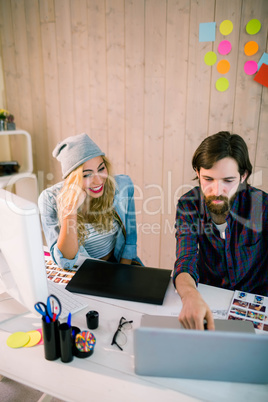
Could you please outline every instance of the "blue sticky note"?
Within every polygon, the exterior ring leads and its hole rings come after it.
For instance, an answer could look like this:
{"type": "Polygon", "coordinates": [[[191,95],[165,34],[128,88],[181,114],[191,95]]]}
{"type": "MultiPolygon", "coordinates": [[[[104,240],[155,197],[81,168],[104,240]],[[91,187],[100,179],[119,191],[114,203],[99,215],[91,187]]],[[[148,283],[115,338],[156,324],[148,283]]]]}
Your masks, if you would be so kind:
{"type": "Polygon", "coordinates": [[[258,63],[258,71],[263,63],[268,65],[268,53],[266,53],[264,52],[261,58],[258,63]]]}
{"type": "Polygon", "coordinates": [[[216,26],[216,22],[211,22],[207,23],[200,23],[199,26],[199,42],[202,42],[215,41],[216,26]]]}

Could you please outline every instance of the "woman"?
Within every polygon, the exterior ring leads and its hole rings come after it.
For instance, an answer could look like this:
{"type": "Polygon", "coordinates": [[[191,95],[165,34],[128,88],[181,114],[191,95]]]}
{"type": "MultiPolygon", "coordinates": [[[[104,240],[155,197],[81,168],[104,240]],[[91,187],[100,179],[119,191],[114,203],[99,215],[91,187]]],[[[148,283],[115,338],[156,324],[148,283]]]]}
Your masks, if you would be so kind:
{"type": "Polygon", "coordinates": [[[57,184],[43,191],[39,198],[39,206],[44,233],[52,257],[57,265],[63,268],[71,269],[77,261],[79,255],[106,260],[112,262],[119,262],[127,264],[142,264],[137,256],[137,243],[136,222],[134,198],[134,187],[130,178],[125,175],[112,176],[110,163],[98,146],[84,133],[66,139],[57,145],[53,152],[53,156],[61,162],[63,177],[64,181],[57,184]]]}

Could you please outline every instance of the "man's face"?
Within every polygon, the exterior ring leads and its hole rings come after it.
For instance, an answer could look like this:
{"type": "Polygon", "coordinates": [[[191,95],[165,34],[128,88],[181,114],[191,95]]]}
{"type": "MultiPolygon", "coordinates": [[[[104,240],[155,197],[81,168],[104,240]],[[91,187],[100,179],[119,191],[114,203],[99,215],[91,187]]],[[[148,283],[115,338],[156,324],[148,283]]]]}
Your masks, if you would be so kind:
{"type": "Polygon", "coordinates": [[[229,211],[232,203],[235,197],[240,183],[241,183],[247,178],[247,172],[240,178],[237,162],[233,158],[227,157],[215,163],[211,169],[205,169],[201,167],[199,173],[197,173],[202,191],[209,211],[217,215],[222,215],[229,211]]]}

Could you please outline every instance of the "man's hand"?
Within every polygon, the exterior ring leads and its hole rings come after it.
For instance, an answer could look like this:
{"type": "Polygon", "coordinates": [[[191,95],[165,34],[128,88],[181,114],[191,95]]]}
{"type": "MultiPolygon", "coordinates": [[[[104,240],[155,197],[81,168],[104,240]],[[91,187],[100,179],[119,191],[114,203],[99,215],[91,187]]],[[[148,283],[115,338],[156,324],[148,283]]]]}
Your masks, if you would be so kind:
{"type": "Polygon", "coordinates": [[[204,330],[204,320],[208,321],[207,322],[207,329],[211,330],[215,329],[213,316],[211,311],[208,306],[205,302],[196,288],[195,282],[191,276],[187,273],[180,273],[176,279],[176,286],[177,290],[181,297],[183,305],[181,312],[179,316],[179,320],[185,328],[189,329],[193,329],[204,330]]]}
{"type": "Polygon", "coordinates": [[[207,329],[213,330],[215,329],[214,324],[213,316],[211,311],[197,290],[193,289],[185,294],[185,295],[182,299],[183,306],[181,312],[179,316],[179,320],[185,328],[189,329],[193,329],[204,330],[204,318],[207,322],[207,329]]]}

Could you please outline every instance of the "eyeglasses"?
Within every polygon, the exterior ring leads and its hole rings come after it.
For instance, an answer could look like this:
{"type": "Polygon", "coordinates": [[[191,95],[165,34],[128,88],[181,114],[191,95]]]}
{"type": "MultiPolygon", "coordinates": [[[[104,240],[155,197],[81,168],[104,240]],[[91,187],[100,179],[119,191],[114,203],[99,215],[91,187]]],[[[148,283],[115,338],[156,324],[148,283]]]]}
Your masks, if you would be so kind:
{"type": "Polygon", "coordinates": [[[123,317],[121,317],[118,327],[113,337],[111,345],[115,345],[114,344],[121,350],[123,350],[122,347],[123,346],[125,345],[127,341],[127,337],[123,330],[127,329],[131,329],[132,327],[133,320],[129,321],[128,321],[123,317]]]}

